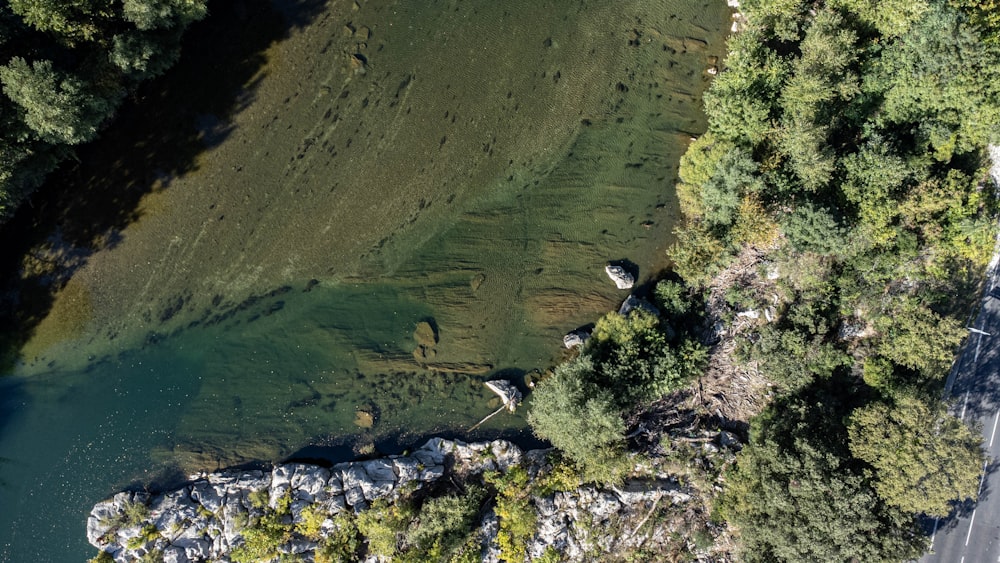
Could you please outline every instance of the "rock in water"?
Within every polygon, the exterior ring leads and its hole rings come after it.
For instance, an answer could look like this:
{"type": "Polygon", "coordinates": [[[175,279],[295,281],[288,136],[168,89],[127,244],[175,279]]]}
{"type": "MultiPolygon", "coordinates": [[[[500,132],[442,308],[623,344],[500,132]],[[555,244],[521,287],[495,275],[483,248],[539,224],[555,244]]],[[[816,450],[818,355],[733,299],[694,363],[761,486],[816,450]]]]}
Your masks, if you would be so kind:
{"type": "Polygon", "coordinates": [[[617,289],[629,289],[633,287],[635,281],[633,276],[623,268],[619,266],[608,264],[605,268],[607,275],[615,282],[617,289]]]}
{"type": "Polygon", "coordinates": [[[520,402],[522,398],[521,392],[510,381],[504,380],[493,380],[484,383],[488,388],[499,396],[509,411],[513,413],[516,407],[520,402]]]}
{"type": "Polygon", "coordinates": [[[432,325],[427,321],[417,322],[413,336],[418,345],[421,345],[430,348],[434,347],[438,342],[438,336],[432,325]]]}
{"type": "Polygon", "coordinates": [[[374,425],[375,419],[374,415],[370,412],[366,410],[358,410],[356,413],[354,423],[357,426],[361,428],[372,428],[374,425]]]}

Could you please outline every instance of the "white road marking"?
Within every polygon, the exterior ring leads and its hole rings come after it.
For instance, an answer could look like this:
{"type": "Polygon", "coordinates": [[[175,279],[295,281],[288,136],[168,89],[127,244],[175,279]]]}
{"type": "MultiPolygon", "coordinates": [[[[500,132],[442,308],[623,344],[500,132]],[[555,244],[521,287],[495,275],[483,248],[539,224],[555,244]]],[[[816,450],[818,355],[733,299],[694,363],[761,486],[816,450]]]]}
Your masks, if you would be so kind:
{"type": "Polygon", "coordinates": [[[978,497],[982,490],[985,478],[985,475],[988,461],[987,459],[984,463],[980,481],[979,488],[977,492],[977,497],[978,497]]]}
{"type": "Polygon", "coordinates": [[[974,356],[974,363],[978,363],[978,358],[980,351],[982,339],[982,335],[978,335],[976,348],[974,356]]]}
{"type": "Polygon", "coordinates": [[[960,419],[964,421],[964,417],[965,415],[968,402],[969,395],[969,391],[967,391],[965,395],[963,404],[962,413],[961,411],[960,419]]]}
{"type": "Polygon", "coordinates": [[[933,550],[933,546],[935,539],[939,523],[939,518],[935,516],[934,526],[932,531],[932,535],[930,541],[930,545],[927,552],[931,552],[933,550]]]}
{"type": "Polygon", "coordinates": [[[989,447],[992,447],[994,442],[997,426],[998,421],[1000,421],[1000,411],[999,409],[996,415],[994,423],[989,444],[989,447]]]}
{"type": "MultiPolygon", "coordinates": [[[[976,513],[976,511],[974,508],[970,521],[970,525],[967,533],[967,537],[965,542],[965,546],[968,546],[971,535],[972,528],[973,526],[976,513]]],[[[963,556],[963,560],[964,562],[964,558],[963,556]]]]}

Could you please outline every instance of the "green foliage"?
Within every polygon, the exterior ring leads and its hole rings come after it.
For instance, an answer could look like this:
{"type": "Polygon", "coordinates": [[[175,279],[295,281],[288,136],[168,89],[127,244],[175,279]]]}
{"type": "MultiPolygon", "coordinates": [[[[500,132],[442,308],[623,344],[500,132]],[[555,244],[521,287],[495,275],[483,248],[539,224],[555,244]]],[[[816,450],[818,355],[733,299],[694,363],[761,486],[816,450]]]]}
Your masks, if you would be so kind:
{"type": "Polygon", "coordinates": [[[917,532],[912,517],[882,503],[865,474],[842,449],[846,436],[838,415],[842,407],[814,396],[801,395],[778,402],[753,422],[750,442],[739,455],[736,468],[728,476],[728,485],[720,509],[721,514],[739,527],[744,559],[749,562],[850,561],[898,561],[914,558],[921,553],[926,539],[917,532]]]}
{"type": "Polygon", "coordinates": [[[291,502],[291,495],[287,494],[280,498],[275,509],[265,509],[262,516],[241,531],[243,544],[233,550],[230,556],[234,563],[250,563],[269,560],[278,556],[280,546],[291,540],[293,536],[294,527],[291,522],[290,506],[291,502]]]}
{"type": "Polygon", "coordinates": [[[664,280],[657,283],[654,290],[656,305],[667,315],[673,317],[678,317],[687,313],[691,306],[691,298],[686,287],[681,283],[669,280],[664,280]]]}
{"type": "Polygon", "coordinates": [[[886,503],[908,513],[923,513],[931,516],[946,517],[951,509],[950,502],[976,497],[983,461],[980,436],[974,435],[966,425],[946,412],[945,406],[937,401],[930,403],[911,395],[899,395],[892,404],[877,402],[857,410],[851,415],[849,427],[850,450],[854,456],[872,465],[875,470],[875,490],[886,503]]]}
{"type": "Polygon", "coordinates": [[[333,518],[333,530],[319,546],[315,553],[315,563],[338,563],[360,559],[358,554],[362,544],[356,522],[351,514],[343,512],[333,518]]]}
{"type": "Polygon", "coordinates": [[[911,31],[889,46],[879,59],[872,74],[867,77],[866,88],[885,97],[880,118],[893,125],[914,127],[920,140],[928,144],[938,160],[947,161],[956,153],[973,151],[986,144],[1000,123],[1000,68],[996,63],[999,52],[997,46],[984,44],[974,31],[962,23],[960,14],[939,7],[930,11],[911,31]]]}
{"type": "Polygon", "coordinates": [[[206,0],[11,0],[0,5],[0,43],[4,48],[0,78],[3,93],[0,97],[0,221],[6,218],[70,152],[69,147],[95,139],[103,124],[110,121],[122,100],[140,81],[162,73],[178,58],[180,39],[185,27],[206,14],[206,0]]]}
{"type": "Polygon", "coordinates": [[[541,382],[534,392],[529,420],[536,434],[566,453],[580,467],[584,480],[600,482],[617,482],[631,467],[625,452],[625,413],[681,387],[703,370],[707,360],[707,350],[691,338],[669,343],[667,330],[657,318],[643,311],[636,310],[625,316],[613,312],[597,322],[588,345],[580,356],[557,367],[551,376],[541,382]]]}
{"type": "Polygon", "coordinates": [[[263,510],[268,506],[269,500],[269,489],[265,487],[263,488],[251,491],[248,495],[248,499],[252,507],[263,510]]]}
{"type": "Polygon", "coordinates": [[[112,555],[105,551],[99,551],[96,556],[88,560],[88,563],[114,563],[114,559],[112,555]]]}
{"type": "Polygon", "coordinates": [[[773,131],[772,121],[776,107],[776,97],[790,70],[790,64],[768,47],[767,35],[758,27],[751,28],[730,38],[728,55],[726,61],[727,70],[719,75],[704,96],[706,113],[709,118],[709,130],[717,140],[726,140],[745,146],[764,142],[773,131]]]}
{"type": "Polygon", "coordinates": [[[673,347],[668,345],[667,336],[656,317],[643,311],[636,310],[625,316],[615,313],[605,315],[596,323],[588,349],[589,354],[594,360],[593,382],[600,387],[615,389],[614,398],[619,408],[625,408],[655,400],[670,392],[679,388],[704,367],[705,355],[698,345],[689,340],[681,346],[673,347]]]}
{"type": "Polygon", "coordinates": [[[415,516],[415,512],[410,504],[405,502],[388,503],[382,499],[373,502],[370,508],[356,516],[357,529],[367,540],[369,553],[388,558],[395,557],[406,530],[415,516]]]}
{"type": "Polygon", "coordinates": [[[729,150],[721,156],[711,177],[702,184],[702,198],[704,210],[704,220],[713,225],[729,226],[733,221],[743,195],[762,190],[762,184],[756,176],[757,163],[745,152],[735,148],[729,150]]]}
{"type": "Polygon", "coordinates": [[[621,412],[616,404],[611,391],[599,388],[591,382],[594,378],[593,362],[587,356],[581,356],[557,367],[552,375],[539,384],[533,393],[529,421],[535,433],[540,437],[549,441],[581,466],[586,477],[593,480],[617,480],[617,475],[607,475],[608,470],[622,467],[625,449],[625,427],[621,412]]]}
{"type": "Polygon", "coordinates": [[[701,222],[694,222],[675,229],[677,241],[668,251],[668,255],[673,262],[673,270],[684,279],[686,283],[694,287],[704,286],[711,277],[720,270],[726,257],[725,247],[701,222]]]}
{"type": "Polygon", "coordinates": [[[796,330],[782,330],[769,326],[761,331],[758,339],[751,347],[750,358],[759,362],[760,369],[773,381],[786,390],[794,390],[809,385],[816,379],[830,379],[839,368],[850,366],[852,362],[850,356],[830,343],[824,341],[822,336],[809,337],[796,330]]]}
{"type": "Polygon", "coordinates": [[[806,203],[783,217],[780,224],[785,235],[796,250],[816,252],[824,254],[836,252],[843,249],[845,242],[840,225],[828,211],[806,203]]]}
{"type": "Polygon", "coordinates": [[[194,21],[202,19],[207,12],[206,2],[194,0],[123,0],[123,11],[124,19],[134,24],[140,30],[165,29],[177,26],[183,27],[194,21]]]}
{"type": "Polygon", "coordinates": [[[708,182],[715,174],[724,155],[735,149],[735,145],[725,140],[717,140],[710,131],[696,139],[681,158],[678,174],[681,180],[677,189],[682,212],[689,217],[701,217],[704,212],[704,205],[701,192],[701,186],[708,182]]]}
{"type": "MultiPolygon", "coordinates": [[[[686,221],[670,254],[676,272],[693,286],[707,286],[731,253],[747,244],[774,250],[768,258],[782,276],[775,282],[779,319],[749,337],[739,351],[777,386],[778,400],[753,423],[752,437],[729,480],[719,513],[740,527],[747,561],[873,561],[913,559],[924,545],[912,522],[913,512],[944,514],[950,500],[969,496],[979,460],[974,438],[937,406],[913,398],[915,393],[936,394],[964,332],[958,320],[943,313],[960,309],[955,296],[966,293],[969,280],[980,279],[996,236],[996,192],[982,188],[984,148],[1000,131],[1000,14],[996,0],[828,0],[741,0],[747,29],[731,39],[726,66],[704,97],[710,134],[692,144],[682,162],[680,197],[686,221]],[[753,160],[757,167],[730,166],[730,174],[717,174],[725,157],[737,152],[753,160]],[[746,188],[750,176],[761,187],[746,188]],[[770,235],[778,224],[782,237],[770,235]]],[[[725,294],[736,307],[748,306],[752,295],[725,294]]]]}
{"type": "Polygon", "coordinates": [[[411,559],[417,554],[420,561],[447,560],[460,551],[473,531],[480,508],[486,496],[486,490],[472,486],[463,496],[449,495],[429,499],[424,502],[415,521],[406,533],[406,542],[411,546],[411,559]]]}
{"type": "Polygon", "coordinates": [[[125,504],[121,525],[128,527],[135,527],[142,523],[149,515],[149,508],[145,503],[132,501],[125,504]]]}
{"type": "Polygon", "coordinates": [[[942,317],[913,299],[906,299],[899,302],[876,320],[875,325],[882,335],[878,348],[879,354],[898,364],[918,371],[927,377],[937,379],[946,374],[957,347],[966,332],[961,323],[954,319],[942,317]]]}
{"type": "Polygon", "coordinates": [[[132,32],[115,35],[112,40],[108,57],[110,62],[123,72],[127,76],[136,80],[141,80],[160,75],[175,63],[179,55],[179,50],[155,36],[145,33],[132,32]]]}
{"type": "Polygon", "coordinates": [[[1000,0],[949,0],[949,4],[960,9],[968,15],[970,22],[983,37],[986,43],[994,45],[1000,44],[1000,0]]]}
{"type": "Polygon", "coordinates": [[[524,468],[517,466],[504,473],[488,472],[483,475],[487,482],[495,486],[497,490],[495,512],[500,521],[496,540],[500,551],[500,560],[512,563],[521,563],[527,558],[526,548],[528,541],[535,534],[537,516],[530,503],[529,476],[524,468]]]}
{"type": "Polygon", "coordinates": [[[319,505],[310,505],[303,509],[300,516],[301,520],[295,525],[295,531],[301,535],[313,541],[319,541],[323,523],[327,520],[328,515],[319,505]]]}
{"type": "Polygon", "coordinates": [[[141,529],[139,535],[128,539],[126,543],[126,548],[134,550],[144,546],[151,542],[152,542],[161,537],[161,533],[154,524],[146,524],[141,529]]]}
{"type": "Polygon", "coordinates": [[[733,244],[738,245],[746,244],[760,248],[766,248],[772,246],[777,240],[779,236],[779,230],[778,226],[765,210],[757,194],[751,194],[743,197],[736,215],[736,221],[730,232],[730,237],[733,244]]]}
{"type": "Polygon", "coordinates": [[[20,107],[25,123],[30,127],[40,140],[51,143],[78,144],[92,139],[96,134],[99,125],[110,116],[117,101],[94,92],[84,81],[68,73],[55,69],[51,61],[36,61],[30,65],[23,58],[15,57],[6,65],[0,68],[0,82],[3,86],[3,92],[20,107]]]}

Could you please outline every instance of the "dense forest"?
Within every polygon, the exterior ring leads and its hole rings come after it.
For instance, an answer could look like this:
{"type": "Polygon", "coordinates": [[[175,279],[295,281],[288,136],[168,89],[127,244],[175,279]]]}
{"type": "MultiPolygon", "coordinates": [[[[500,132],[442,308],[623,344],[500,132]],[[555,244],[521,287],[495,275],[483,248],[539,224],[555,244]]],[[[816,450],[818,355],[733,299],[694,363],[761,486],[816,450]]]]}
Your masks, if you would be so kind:
{"type": "Polygon", "coordinates": [[[538,433],[566,452],[592,479],[620,478],[629,418],[665,393],[687,384],[704,364],[704,349],[677,326],[716,321],[711,312],[688,311],[684,303],[702,302],[728,268],[750,252],[760,256],[751,283],[728,285],[724,298],[734,311],[769,310],[768,319],[738,339],[734,362],[753,367],[771,383],[766,408],[750,421],[749,442],[725,476],[725,489],[715,505],[715,517],[732,525],[741,539],[743,557],[749,561],[901,561],[918,556],[928,545],[917,518],[948,515],[955,501],[975,497],[983,460],[980,437],[948,412],[941,393],[957,348],[966,334],[963,322],[976,302],[997,235],[997,192],[987,180],[986,146],[1000,135],[1000,8],[994,0],[827,0],[744,0],[724,68],[704,98],[710,130],[692,143],[681,163],[678,193],[684,217],[671,257],[684,284],[661,282],[654,297],[669,314],[658,324],[640,311],[625,320],[603,320],[580,357],[560,367],[535,392],[532,420],[538,433]],[[636,328],[663,334],[659,340],[636,328]]]}
{"type": "Polygon", "coordinates": [[[9,216],[61,161],[71,156],[74,146],[92,140],[112,118],[123,99],[143,80],[163,73],[178,58],[181,36],[187,24],[205,17],[207,0],[10,0],[0,4],[0,122],[0,222],[9,216]]]}

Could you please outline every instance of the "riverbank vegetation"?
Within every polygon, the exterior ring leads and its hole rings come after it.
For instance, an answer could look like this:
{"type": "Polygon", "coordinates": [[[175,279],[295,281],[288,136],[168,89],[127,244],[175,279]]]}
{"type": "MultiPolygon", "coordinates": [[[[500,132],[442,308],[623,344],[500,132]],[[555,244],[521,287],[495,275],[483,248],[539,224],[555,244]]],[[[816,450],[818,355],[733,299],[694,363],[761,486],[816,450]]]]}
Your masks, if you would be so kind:
{"type": "MultiPolygon", "coordinates": [[[[671,256],[691,295],[706,295],[730,265],[749,252],[757,254],[751,284],[724,287],[727,304],[759,321],[737,334],[733,360],[769,381],[767,406],[750,424],[749,441],[730,472],[715,514],[738,529],[747,561],[856,560],[903,560],[918,556],[927,544],[916,517],[948,515],[954,502],[976,496],[983,456],[978,436],[948,412],[940,396],[994,247],[998,207],[995,187],[987,180],[986,146],[1000,134],[1000,24],[990,2],[921,0],[904,4],[888,0],[775,1],[742,1],[739,32],[731,37],[726,65],[704,98],[709,131],[692,143],[681,164],[678,194],[684,217],[671,256]]],[[[673,387],[666,385],[616,403],[613,382],[590,393],[593,347],[587,346],[579,358],[561,366],[534,394],[534,428],[586,468],[589,456],[625,441],[625,417],[673,387]],[[554,412],[567,413],[556,429],[554,412]],[[572,422],[586,411],[588,423],[572,422]]],[[[709,309],[703,326],[734,321],[709,309]]]]}
{"type": "Polygon", "coordinates": [[[190,23],[205,17],[208,0],[142,0],[70,2],[43,0],[11,0],[0,5],[0,123],[0,221],[9,216],[20,202],[29,195],[60,162],[72,155],[72,147],[94,139],[104,124],[111,120],[120,103],[139,82],[163,73],[178,58],[182,33],[190,23]]]}

